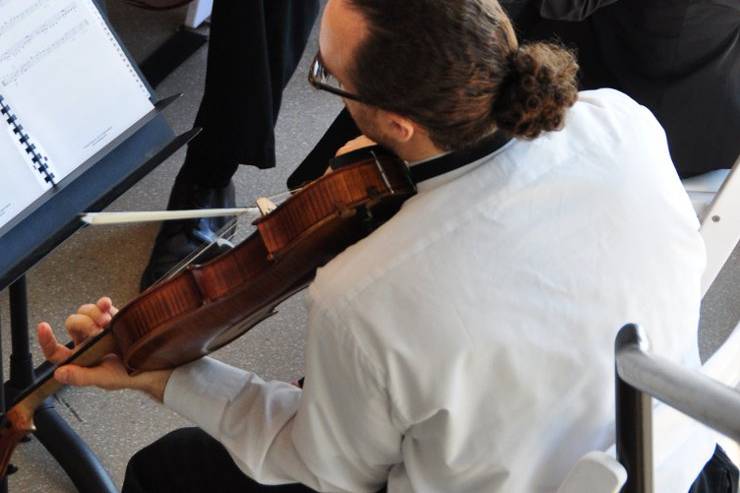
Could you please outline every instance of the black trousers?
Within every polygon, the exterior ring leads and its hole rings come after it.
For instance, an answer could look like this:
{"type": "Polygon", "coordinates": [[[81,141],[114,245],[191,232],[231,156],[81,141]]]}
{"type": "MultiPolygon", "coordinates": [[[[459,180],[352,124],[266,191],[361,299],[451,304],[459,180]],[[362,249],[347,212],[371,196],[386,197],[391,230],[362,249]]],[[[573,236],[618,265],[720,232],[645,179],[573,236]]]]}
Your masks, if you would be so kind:
{"type": "MultiPolygon", "coordinates": [[[[293,484],[270,486],[260,484],[252,480],[239,470],[223,446],[199,428],[184,428],[172,432],[135,454],[127,466],[122,493],[198,493],[207,492],[230,493],[315,493],[315,491],[301,484],[293,484]]],[[[377,493],[386,493],[384,489],[377,493]]]]}
{"type": "Polygon", "coordinates": [[[205,89],[204,94],[194,126],[203,128],[202,132],[189,147],[181,175],[196,184],[207,187],[221,187],[226,185],[240,164],[248,164],[263,168],[275,167],[275,142],[273,131],[282,100],[282,91],[293,74],[305,48],[307,40],[319,11],[319,0],[251,0],[247,1],[215,0],[212,12],[205,89]]]}
{"type": "Polygon", "coordinates": [[[262,485],[252,480],[239,470],[225,449],[220,443],[198,428],[184,428],[170,433],[134,455],[127,466],[122,493],[201,493],[205,492],[232,493],[309,493],[315,491],[299,484],[268,486],[262,485]]]}
{"type": "MultiPolygon", "coordinates": [[[[301,484],[270,486],[262,485],[250,479],[239,470],[223,446],[217,441],[198,428],[184,428],[170,433],[134,455],[127,466],[122,493],[192,493],[212,491],[222,493],[309,493],[315,491],[301,484]]],[[[707,463],[688,493],[738,493],[738,470],[718,445],[714,454],[707,463]]]]}
{"type": "Polygon", "coordinates": [[[707,463],[692,486],[689,493],[738,493],[739,470],[731,461],[727,456],[722,448],[718,445],[713,456],[707,463]]]}

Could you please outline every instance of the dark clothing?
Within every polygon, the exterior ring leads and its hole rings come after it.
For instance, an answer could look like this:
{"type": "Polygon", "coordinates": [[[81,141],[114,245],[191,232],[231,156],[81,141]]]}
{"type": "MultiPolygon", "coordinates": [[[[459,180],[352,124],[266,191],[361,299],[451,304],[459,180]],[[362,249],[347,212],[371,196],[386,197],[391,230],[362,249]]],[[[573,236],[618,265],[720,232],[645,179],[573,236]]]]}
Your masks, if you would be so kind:
{"type": "Polygon", "coordinates": [[[335,156],[337,150],[349,141],[359,136],[361,133],[345,107],[339,114],[312,151],[294,171],[287,180],[287,187],[292,190],[298,188],[307,182],[320,178],[328,168],[330,160],[335,156]]]}
{"type": "Polygon", "coordinates": [[[690,489],[689,493],[737,493],[739,472],[737,467],[732,463],[725,453],[722,448],[718,445],[713,456],[707,463],[702,471],[690,489]]]}
{"type": "Polygon", "coordinates": [[[315,493],[315,491],[301,484],[294,484],[271,486],[262,485],[248,478],[236,465],[224,447],[218,442],[199,428],[184,428],[170,433],[134,455],[127,466],[122,493],[200,493],[205,492],[232,493],[315,493]]]}
{"type": "Polygon", "coordinates": [[[309,493],[315,491],[298,484],[275,486],[264,486],[248,478],[236,465],[226,450],[220,443],[198,428],[184,428],[170,433],[135,454],[127,466],[122,493],[200,493],[208,491],[222,493],[309,493]]]}
{"type": "MultiPolygon", "coordinates": [[[[211,28],[204,94],[194,126],[203,128],[202,133],[189,145],[185,161],[176,179],[167,209],[234,208],[234,190],[231,178],[240,164],[250,164],[262,169],[275,166],[275,146],[274,129],[282,98],[282,92],[296,68],[319,10],[319,0],[215,0],[211,17],[211,28]]],[[[222,218],[203,218],[196,220],[172,221],[163,224],[158,235],[148,264],[142,276],[140,288],[145,289],[160,279],[206,242],[215,240],[226,221],[222,218]]],[[[197,260],[203,262],[224,250],[211,247],[205,254],[201,253],[197,260]]]]}
{"type": "Polygon", "coordinates": [[[296,68],[319,10],[319,0],[252,0],[246,1],[216,0],[212,9],[205,91],[194,126],[202,127],[203,131],[189,147],[186,159],[181,173],[199,186],[220,188],[226,185],[240,164],[248,164],[263,168],[275,167],[275,141],[273,131],[281,103],[282,92],[296,68]]]}
{"type": "MultiPolygon", "coordinates": [[[[581,89],[611,87],[626,93],[651,110],[666,130],[673,161],[681,177],[693,176],[715,169],[730,168],[740,152],[740,0],[500,0],[501,4],[514,22],[518,37],[523,41],[557,38],[578,50],[581,89]]],[[[338,148],[360,134],[345,109],[313,151],[288,179],[288,188],[295,188],[305,181],[320,177],[338,148]]]]}
{"type": "MultiPolygon", "coordinates": [[[[127,466],[122,493],[198,493],[208,491],[223,493],[312,493],[312,489],[300,484],[270,486],[262,485],[250,479],[238,468],[224,447],[216,440],[198,428],[183,428],[170,433],[135,454],[127,466]]],[[[718,445],[714,455],[704,468],[688,493],[738,493],[738,470],[718,445]]]]}
{"type": "Polygon", "coordinates": [[[694,176],[715,169],[730,168],[740,153],[740,0],[502,0],[502,5],[508,10],[517,26],[518,35],[525,40],[560,38],[565,44],[577,47],[581,69],[581,83],[583,90],[610,86],[626,93],[653,112],[666,131],[674,164],[682,177],[694,176]]]}

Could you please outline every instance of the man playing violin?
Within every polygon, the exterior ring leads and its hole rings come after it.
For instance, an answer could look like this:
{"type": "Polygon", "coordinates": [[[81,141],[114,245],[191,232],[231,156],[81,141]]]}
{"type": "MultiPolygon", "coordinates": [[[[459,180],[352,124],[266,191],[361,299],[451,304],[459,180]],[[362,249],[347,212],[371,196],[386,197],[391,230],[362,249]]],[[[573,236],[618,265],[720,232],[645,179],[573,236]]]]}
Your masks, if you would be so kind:
{"type": "MultiPolygon", "coordinates": [[[[200,427],[173,432],[135,455],[127,468],[124,492],[206,491],[493,492],[554,491],[580,455],[613,443],[613,342],[618,328],[628,321],[644,325],[655,352],[689,367],[698,367],[697,331],[704,252],[695,214],[671,163],[664,133],[650,112],[616,90],[576,91],[574,55],[552,44],[518,45],[512,26],[495,0],[329,0],[323,15],[319,52],[310,71],[313,86],[341,96],[362,132],[406,160],[418,191],[387,223],[321,268],[309,289],[304,388],[265,380],[207,357],[177,369],[129,375],[113,355],[96,368],[60,367],[54,377],[66,384],[142,390],[200,427]]],[[[71,315],[66,326],[77,343],[102,329],[115,312],[110,299],[103,298],[71,315]]],[[[686,491],[715,446],[708,441],[676,481],[678,491],[686,491]]],[[[39,325],[39,340],[49,361],[60,361],[70,351],[57,343],[48,324],[39,325]]]]}

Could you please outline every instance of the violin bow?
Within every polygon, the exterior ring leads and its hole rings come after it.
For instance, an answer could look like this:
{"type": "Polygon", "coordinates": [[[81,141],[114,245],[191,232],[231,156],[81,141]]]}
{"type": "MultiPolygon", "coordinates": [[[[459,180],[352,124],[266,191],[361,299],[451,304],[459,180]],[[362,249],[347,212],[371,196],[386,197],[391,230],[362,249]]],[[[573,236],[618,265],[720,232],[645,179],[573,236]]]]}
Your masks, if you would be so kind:
{"type": "Polygon", "coordinates": [[[249,207],[245,208],[205,209],[163,211],[110,212],[90,212],[80,214],[80,218],[83,223],[90,225],[105,225],[124,224],[173,220],[195,219],[228,216],[238,216],[244,214],[257,215],[261,214],[259,208],[255,207],[249,207]]]}
{"type": "Polygon", "coordinates": [[[291,195],[295,191],[290,191],[270,197],[261,197],[256,200],[256,206],[250,207],[182,210],[145,211],[103,212],[86,212],[79,215],[81,221],[88,225],[107,225],[124,224],[173,220],[199,219],[204,218],[247,215],[253,219],[266,215],[273,211],[278,206],[272,201],[287,195],[291,195]]]}
{"type": "Polygon", "coordinates": [[[199,259],[204,252],[215,245],[221,250],[234,248],[233,240],[236,235],[236,228],[237,224],[236,217],[225,224],[217,233],[215,237],[205,242],[174,266],[165,274],[152,285],[158,285],[163,282],[174,277],[199,259]]]}

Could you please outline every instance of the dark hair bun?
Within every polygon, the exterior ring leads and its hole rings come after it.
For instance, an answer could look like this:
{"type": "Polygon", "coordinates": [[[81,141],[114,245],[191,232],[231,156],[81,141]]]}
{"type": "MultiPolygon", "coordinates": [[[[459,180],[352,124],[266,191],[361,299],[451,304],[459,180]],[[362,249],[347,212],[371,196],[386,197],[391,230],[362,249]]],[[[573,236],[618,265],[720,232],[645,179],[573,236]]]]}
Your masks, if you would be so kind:
{"type": "Polygon", "coordinates": [[[566,110],[575,103],[577,96],[577,82],[576,77],[578,66],[573,53],[562,47],[548,43],[536,43],[524,45],[509,55],[509,73],[504,79],[494,100],[492,115],[497,127],[516,137],[533,139],[543,132],[562,128],[566,110]]]}

